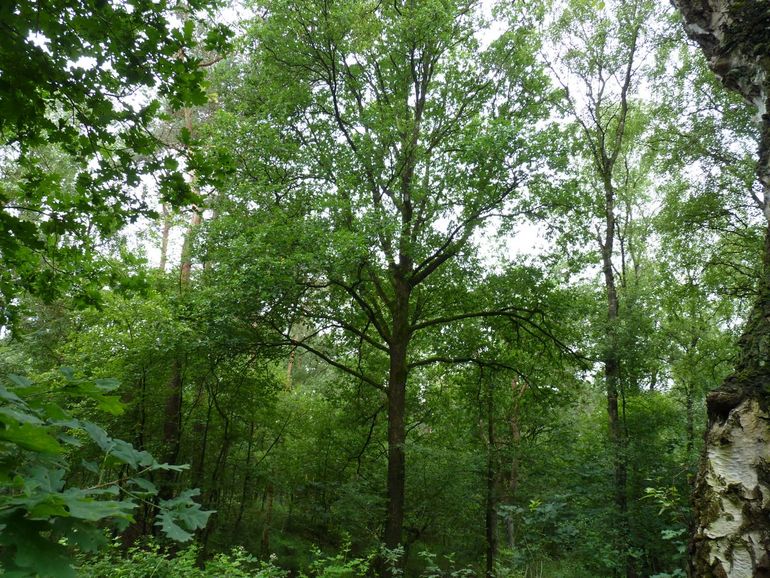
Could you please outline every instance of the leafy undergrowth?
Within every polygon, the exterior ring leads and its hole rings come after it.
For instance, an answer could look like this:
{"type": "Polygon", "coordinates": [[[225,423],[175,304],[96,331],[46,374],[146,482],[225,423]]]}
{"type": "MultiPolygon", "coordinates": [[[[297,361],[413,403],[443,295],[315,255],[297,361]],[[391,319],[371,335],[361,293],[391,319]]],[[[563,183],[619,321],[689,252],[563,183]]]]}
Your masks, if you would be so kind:
{"type": "MultiPolygon", "coordinates": [[[[324,554],[315,547],[312,553],[313,561],[300,572],[280,568],[277,558],[273,555],[266,561],[257,559],[240,546],[234,548],[228,553],[220,553],[201,565],[199,546],[193,545],[172,554],[154,542],[124,550],[117,539],[97,555],[83,555],[77,568],[78,575],[93,578],[287,578],[364,578],[376,575],[376,561],[378,552],[374,550],[367,555],[359,557],[351,556],[349,547],[345,544],[337,554],[324,554]]],[[[498,565],[496,573],[497,578],[598,578],[579,564],[544,559],[534,563],[512,568],[498,565]]],[[[421,578],[473,578],[481,575],[481,570],[470,567],[460,567],[449,557],[440,557],[424,550],[418,556],[422,566],[421,570],[412,569],[406,574],[421,578]]],[[[379,551],[393,576],[404,576],[397,563],[402,551],[379,551]]]]}
{"type": "MultiPolygon", "coordinates": [[[[403,575],[396,565],[401,555],[400,551],[373,551],[362,557],[351,557],[349,548],[346,544],[337,554],[326,555],[316,548],[313,552],[313,561],[303,571],[296,573],[280,568],[274,555],[267,561],[259,560],[240,547],[233,548],[230,552],[217,554],[203,565],[199,565],[200,551],[199,546],[193,545],[172,554],[153,541],[142,547],[133,547],[124,552],[117,540],[98,554],[82,556],[77,569],[78,575],[93,578],[145,578],[149,577],[166,578],[287,578],[292,575],[301,578],[356,578],[374,575],[378,553],[394,577],[403,575]]],[[[453,564],[439,564],[434,555],[424,552],[420,554],[425,566],[418,576],[422,578],[460,578],[477,576],[472,568],[455,568],[453,564]]],[[[518,578],[518,574],[505,574],[511,578],[518,578]]]]}
{"type": "Polygon", "coordinates": [[[263,578],[282,578],[289,574],[275,566],[272,561],[262,562],[250,555],[242,548],[235,548],[228,554],[217,554],[201,568],[198,564],[199,548],[194,545],[186,548],[172,555],[155,543],[151,543],[144,547],[132,547],[125,553],[121,549],[117,542],[96,556],[83,558],[78,566],[78,575],[96,578],[188,578],[219,577],[238,578],[242,577],[263,578]]]}
{"type": "Polygon", "coordinates": [[[149,504],[156,511],[157,525],[169,539],[182,542],[192,539],[194,531],[204,528],[211,511],[204,511],[193,499],[199,492],[190,488],[169,500],[160,499],[158,489],[149,478],[152,473],[181,471],[187,467],[158,462],[152,455],[110,435],[96,423],[82,417],[89,405],[115,416],[123,413],[123,405],[116,393],[118,380],[79,378],[73,369],[65,367],[53,378],[36,382],[19,375],[8,375],[7,386],[0,383],[0,566],[6,575],[66,578],[76,575],[71,566],[72,549],[95,552],[106,542],[104,528],[124,529],[134,520],[133,513],[139,503],[149,504]],[[79,476],[72,475],[73,467],[79,460],[84,474],[79,476]]]}

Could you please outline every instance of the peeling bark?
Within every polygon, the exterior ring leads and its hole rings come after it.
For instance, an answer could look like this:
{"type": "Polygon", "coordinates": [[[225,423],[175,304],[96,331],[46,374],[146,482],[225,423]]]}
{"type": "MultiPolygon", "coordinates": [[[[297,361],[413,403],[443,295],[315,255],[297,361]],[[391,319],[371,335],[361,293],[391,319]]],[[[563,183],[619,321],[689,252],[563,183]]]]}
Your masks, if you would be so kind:
{"type": "Polygon", "coordinates": [[[707,448],[696,489],[696,513],[699,524],[693,543],[697,554],[694,570],[697,576],[726,576],[738,578],[770,575],[770,562],[767,555],[770,548],[767,514],[770,503],[770,416],[757,400],[747,398],[731,410],[725,420],[716,419],[709,429],[706,442],[707,448]]]}
{"type": "MultiPolygon", "coordinates": [[[[700,578],[731,578],[770,577],[770,394],[770,228],[765,241],[763,274],[758,288],[758,297],[739,343],[740,357],[734,373],[707,397],[708,423],[704,450],[694,492],[696,527],[690,550],[690,575],[700,578]]],[[[768,106],[770,59],[766,53],[770,34],[770,3],[735,0],[674,0],[684,18],[686,32],[702,49],[711,67],[727,88],[736,92],[756,107],[760,130],[757,175],[763,194],[757,201],[770,223],[770,120],[768,106]]]]}

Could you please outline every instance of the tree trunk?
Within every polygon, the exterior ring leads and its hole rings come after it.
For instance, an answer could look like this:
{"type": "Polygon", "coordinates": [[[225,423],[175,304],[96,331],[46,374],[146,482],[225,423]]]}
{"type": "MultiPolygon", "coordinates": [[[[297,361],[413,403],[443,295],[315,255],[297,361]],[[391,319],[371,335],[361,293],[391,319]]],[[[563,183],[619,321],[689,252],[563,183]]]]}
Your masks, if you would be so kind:
{"type": "Polygon", "coordinates": [[[193,452],[193,459],[191,481],[193,488],[199,488],[203,482],[204,476],[209,433],[213,404],[212,400],[209,398],[207,406],[206,417],[204,423],[196,422],[194,426],[194,431],[195,439],[199,440],[200,449],[197,455],[193,452]]]}
{"type": "Polygon", "coordinates": [[[180,271],[180,288],[183,292],[188,286],[191,278],[192,258],[192,244],[196,229],[202,221],[202,217],[199,207],[193,206],[193,211],[188,230],[183,243],[181,264],[180,271]]]}
{"type": "Polygon", "coordinates": [[[263,557],[269,556],[270,552],[270,530],[272,522],[274,491],[274,487],[271,481],[269,482],[266,488],[265,505],[265,518],[260,543],[261,552],[263,557]]]}
{"type": "Polygon", "coordinates": [[[740,360],[734,372],[722,385],[707,395],[708,423],[703,454],[695,486],[693,500],[697,525],[691,546],[691,575],[700,578],[729,578],[770,577],[770,413],[768,393],[770,386],[770,369],[768,355],[770,343],[770,285],[768,281],[770,253],[770,229],[765,240],[765,267],[760,294],[740,341],[740,360]]]}
{"type": "MultiPolygon", "coordinates": [[[[164,416],[163,438],[164,446],[163,461],[172,465],[177,459],[181,444],[182,414],[182,388],[183,384],[181,360],[177,356],[172,363],[171,374],[166,387],[166,402],[164,416]]],[[[172,471],[165,471],[160,474],[159,495],[161,499],[167,500],[173,497],[176,473],[172,471]]]]}
{"type": "Polygon", "coordinates": [[[250,484],[251,478],[252,460],[254,441],[255,422],[251,420],[250,424],[246,459],[244,467],[244,474],[240,501],[238,507],[238,513],[234,527],[236,535],[240,529],[247,500],[249,497],[250,484]]]}
{"type": "MultiPolygon", "coordinates": [[[[172,373],[167,386],[167,395],[164,422],[164,443],[166,450],[165,459],[167,463],[175,463],[181,446],[182,428],[182,405],[183,401],[182,386],[183,361],[177,353],[172,363],[172,373]]],[[[193,205],[193,215],[183,244],[180,267],[180,294],[184,292],[189,286],[191,277],[192,257],[192,243],[196,228],[201,222],[201,214],[198,208],[193,205]]],[[[173,482],[176,476],[173,472],[166,472],[163,476],[159,496],[164,499],[169,499],[173,494],[173,482]]],[[[192,128],[189,109],[185,108],[185,118],[188,131],[192,128]]]]}
{"type": "Polygon", "coordinates": [[[296,348],[292,348],[290,352],[287,365],[286,378],[286,390],[291,390],[293,387],[293,374],[295,362],[296,354],[296,348]]]}
{"type": "Polygon", "coordinates": [[[406,282],[397,278],[395,283],[396,287],[396,297],[393,312],[392,337],[389,350],[390,358],[388,385],[388,461],[387,484],[387,506],[384,538],[385,546],[389,549],[395,549],[401,545],[404,516],[405,490],[405,442],[406,436],[405,421],[406,387],[408,371],[407,362],[407,352],[410,336],[408,312],[409,308],[410,288],[406,282]]]}
{"type": "MultiPolygon", "coordinates": [[[[513,506],[514,501],[518,487],[519,477],[519,462],[517,454],[521,441],[521,430],[519,419],[521,404],[523,398],[527,390],[527,386],[526,382],[520,383],[514,378],[511,382],[511,387],[513,402],[510,416],[508,421],[511,439],[512,453],[510,467],[508,472],[507,489],[507,502],[509,506],[513,506]]],[[[515,529],[512,515],[509,515],[506,520],[506,536],[508,548],[513,549],[515,545],[515,529]]]]}
{"type": "Polygon", "coordinates": [[[627,512],[627,468],[625,454],[625,437],[619,409],[620,365],[618,339],[619,301],[612,261],[616,230],[615,203],[615,191],[610,179],[609,168],[604,176],[606,225],[603,241],[601,245],[603,271],[607,304],[607,339],[603,356],[604,373],[607,396],[607,404],[609,439],[614,471],[614,502],[616,507],[618,536],[617,548],[624,561],[627,576],[634,576],[627,554],[629,543],[627,512]]]}
{"type": "Polygon", "coordinates": [[[695,441],[695,432],[694,399],[694,388],[692,384],[688,383],[685,385],[685,389],[686,431],[686,450],[688,461],[692,457],[695,441]]]}
{"type": "Polygon", "coordinates": [[[163,218],[162,225],[161,240],[160,253],[159,268],[161,272],[165,272],[167,260],[169,239],[170,234],[171,222],[170,212],[167,204],[165,202],[162,206],[162,212],[163,218]]]}
{"type": "Polygon", "coordinates": [[[494,568],[498,545],[497,538],[497,493],[496,489],[497,471],[495,460],[496,434],[494,424],[494,378],[491,378],[487,389],[487,449],[486,482],[485,528],[486,532],[486,577],[494,577],[495,573],[494,568]]]}
{"type": "MultiPolygon", "coordinates": [[[[733,578],[770,577],[770,412],[768,408],[770,379],[770,228],[766,233],[762,271],[757,298],[739,343],[739,361],[734,372],[722,385],[707,396],[708,423],[704,449],[694,491],[696,526],[690,550],[690,573],[699,578],[733,578]]],[[[675,0],[684,17],[686,33],[700,45],[712,68],[726,87],[737,92],[757,107],[761,124],[757,176],[762,188],[763,199],[755,198],[770,222],[770,118],[767,113],[769,104],[770,66],[765,56],[770,24],[770,8],[765,2],[741,2],[737,0],[675,0]]]]}

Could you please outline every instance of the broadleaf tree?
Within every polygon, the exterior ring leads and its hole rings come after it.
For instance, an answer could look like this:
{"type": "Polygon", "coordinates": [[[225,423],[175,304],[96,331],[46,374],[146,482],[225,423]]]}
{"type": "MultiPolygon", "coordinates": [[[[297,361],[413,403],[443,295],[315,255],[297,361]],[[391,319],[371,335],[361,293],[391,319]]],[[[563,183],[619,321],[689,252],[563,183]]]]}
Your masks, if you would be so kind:
{"type": "Polygon", "coordinates": [[[142,215],[155,213],[153,205],[143,192],[143,177],[154,178],[161,199],[179,204],[192,196],[179,167],[178,155],[165,148],[152,125],[161,113],[161,101],[177,109],[188,104],[203,104],[205,73],[193,47],[220,49],[227,41],[228,29],[214,24],[203,41],[195,37],[196,22],[214,4],[208,0],[194,0],[182,2],[50,1],[11,0],[0,7],[0,151],[0,257],[3,267],[0,276],[0,313],[6,322],[12,317],[19,296],[26,290],[50,301],[73,286],[85,302],[95,302],[103,281],[93,263],[99,255],[93,249],[95,239],[105,239],[142,215]]]}
{"type": "Polygon", "coordinates": [[[338,3],[312,0],[302,3],[278,1],[264,4],[264,18],[254,24],[254,49],[245,77],[247,90],[230,97],[230,112],[220,116],[226,140],[233,142],[240,161],[232,191],[218,209],[218,218],[203,243],[213,278],[239,280],[233,297],[247,325],[270,322],[285,345],[306,350],[379,392],[387,401],[387,503],[383,536],[386,548],[397,549],[403,542],[409,376],[431,364],[471,362],[443,348],[439,336],[454,324],[499,316],[529,331],[544,333],[538,296],[517,297],[515,286],[506,291],[484,290],[484,273],[478,248],[480,235],[491,221],[506,223],[535,208],[533,191],[543,175],[549,136],[547,117],[551,89],[535,57],[538,41],[526,21],[537,16],[521,10],[517,25],[485,48],[479,38],[485,27],[474,2],[379,3],[354,0],[338,3]]]}

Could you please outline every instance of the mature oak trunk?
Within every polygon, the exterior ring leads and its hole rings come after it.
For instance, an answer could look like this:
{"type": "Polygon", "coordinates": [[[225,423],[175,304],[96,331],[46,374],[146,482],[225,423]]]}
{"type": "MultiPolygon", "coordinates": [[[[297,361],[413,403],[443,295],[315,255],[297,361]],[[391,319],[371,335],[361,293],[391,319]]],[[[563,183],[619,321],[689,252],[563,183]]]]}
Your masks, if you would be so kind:
{"type": "MultiPolygon", "coordinates": [[[[690,573],[699,578],[733,578],[770,577],[770,411],[768,407],[770,382],[770,230],[767,230],[764,252],[764,266],[756,301],[739,344],[740,352],[737,367],[721,386],[707,396],[708,423],[703,454],[694,492],[696,527],[690,549],[690,573]]],[[[686,31],[700,46],[714,71],[728,88],[737,92],[757,107],[761,133],[758,158],[757,175],[762,186],[763,198],[754,198],[770,218],[770,118],[767,114],[770,65],[765,49],[770,38],[770,6],[765,2],[746,2],[735,0],[674,0],[684,17],[686,31]]]]}
{"type": "Polygon", "coordinates": [[[405,446],[406,434],[405,421],[406,387],[408,372],[407,353],[410,336],[409,313],[409,302],[411,289],[406,281],[397,274],[395,280],[396,297],[393,311],[392,334],[389,353],[390,361],[388,383],[388,462],[387,485],[387,506],[384,540],[386,548],[395,549],[401,544],[405,497],[405,446]]]}

